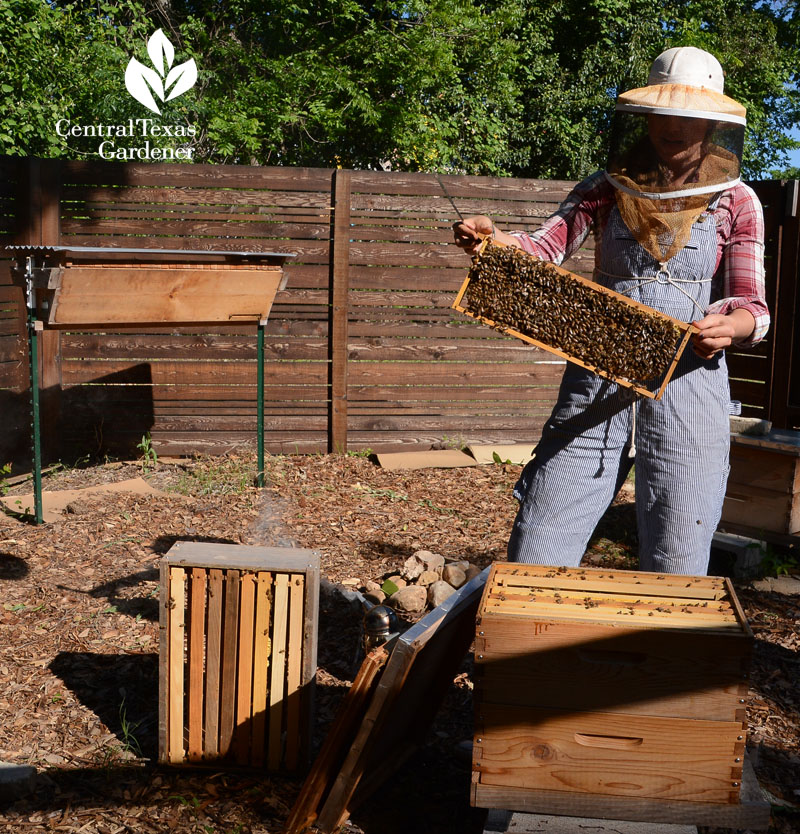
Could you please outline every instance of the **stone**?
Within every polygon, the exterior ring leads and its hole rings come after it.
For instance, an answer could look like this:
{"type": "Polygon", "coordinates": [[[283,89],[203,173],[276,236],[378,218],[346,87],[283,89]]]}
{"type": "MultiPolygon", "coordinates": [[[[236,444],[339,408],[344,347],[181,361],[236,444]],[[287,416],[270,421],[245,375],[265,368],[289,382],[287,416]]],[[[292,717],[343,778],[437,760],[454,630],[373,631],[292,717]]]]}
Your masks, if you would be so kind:
{"type": "Polygon", "coordinates": [[[594,834],[697,834],[697,826],[682,824],[620,821],[616,820],[510,812],[495,809],[487,818],[483,833],[494,832],[507,832],[507,834],[585,834],[590,831],[594,834]]]}
{"type": "Polygon", "coordinates": [[[400,589],[388,598],[388,602],[398,611],[410,613],[415,613],[424,610],[427,599],[427,595],[426,588],[418,585],[409,585],[400,589]]]}
{"type": "Polygon", "coordinates": [[[366,591],[364,596],[367,601],[376,605],[381,605],[386,599],[386,595],[380,587],[375,589],[366,591]]]}
{"type": "Polygon", "coordinates": [[[466,571],[466,577],[467,581],[468,581],[479,575],[482,571],[482,569],[475,565],[469,565],[466,571]]]}
{"type": "Polygon", "coordinates": [[[36,779],[36,770],[33,766],[14,764],[0,761],[0,801],[14,801],[32,792],[34,788],[36,779]]]}
{"type": "Polygon", "coordinates": [[[414,554],[406,559],[401,570],[401,573],[404,578],[409,581],[415,581],[424,570],[424,565],[421,560],[418,560],[414,554]]]}
{"type": "Polygon", "coordinates": [[[788,575],[783,575],[776,577],[768,577],[752,582],[752,586],[757,590],[764,591],[786,595],[800,595],[800,577],[788,575]]]}
{"type": "Polygon", "coordinates": [[[371,593],[375,591],[381,591],[381,584],[373,580],[367,580],[364,586],[364,590],[365,594],[371,593]]]}
{"type": "Polygon", "coordinates": [[[434,608],[440,605],[457,590],[443,580],[438,580],[430,585],[427,590],[427,600],[434,608]]]}
{"type": "Polygon", "coordinates": [[[442,579],[452,586],[457,589],[461,587],[466,583],[467,579],[465,570],[458,565],[455,564],[445,565],[442,574],[442,579]]]}
{"type": "Polygon", "coordinates": [[[442,555],[428,551],[419,551],[414,554],[417,559],[424,564],[425,569],[435,571],[441,576],[441,573],[445,563],[444,557],[442,555]]]}
{"type": "Polygon", "coordinates": [[[429,586],[440,579],[439,575],[436,571],[428,570],[424,570],[417,580],[417,584],[424,586],[429,586]]]}
{"type": "Polygon", "coordinates": [[[408,584],[406,580],[401,576],[399,575],[391,575],[388,579],[396,585],[398,589],[403,588],[408,584]]]}

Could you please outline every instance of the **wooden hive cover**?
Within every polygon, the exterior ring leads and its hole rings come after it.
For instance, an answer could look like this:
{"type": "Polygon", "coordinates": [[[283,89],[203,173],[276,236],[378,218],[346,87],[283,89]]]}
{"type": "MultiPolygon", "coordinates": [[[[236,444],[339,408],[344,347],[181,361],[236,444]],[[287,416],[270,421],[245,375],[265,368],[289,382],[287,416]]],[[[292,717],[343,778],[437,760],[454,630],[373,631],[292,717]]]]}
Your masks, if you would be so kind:
{"type": "Polygon", "coordinates": [[[285,287],[286,280],[282,267],[289,254],[266,252],[242,252],[214,250],[131,249],[107,247],[57,247],[17,246],[8,248],[18,260],[17,280],[23,280],[25,258],[32,257],[37,265],[31,270],[37,299],[37,315],[51,328],[111,326],[115,328],[154,325],[241,324],[266,322],[276,294],[285,287]]]}

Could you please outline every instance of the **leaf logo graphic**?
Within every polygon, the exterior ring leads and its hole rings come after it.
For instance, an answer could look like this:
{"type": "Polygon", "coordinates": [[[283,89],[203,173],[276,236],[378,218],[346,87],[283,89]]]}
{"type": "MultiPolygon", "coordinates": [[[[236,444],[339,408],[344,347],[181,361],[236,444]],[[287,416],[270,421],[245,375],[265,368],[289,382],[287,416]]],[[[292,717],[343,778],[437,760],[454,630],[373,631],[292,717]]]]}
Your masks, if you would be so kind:
{"type": "Polygon", "coordinates": [[[173,67],[175,51],[173,46],[160,28],[151,35],[147,43],[147,52],[155,69],[146,66],[133,57],[129,62],[125,72],[125,84],[128,91],[136,100],[152,111],[160,115],[161,111],[155,97],[164,102],[177,97],[189,90],[197,81],[197,68],[194,58],[173,67]]]}

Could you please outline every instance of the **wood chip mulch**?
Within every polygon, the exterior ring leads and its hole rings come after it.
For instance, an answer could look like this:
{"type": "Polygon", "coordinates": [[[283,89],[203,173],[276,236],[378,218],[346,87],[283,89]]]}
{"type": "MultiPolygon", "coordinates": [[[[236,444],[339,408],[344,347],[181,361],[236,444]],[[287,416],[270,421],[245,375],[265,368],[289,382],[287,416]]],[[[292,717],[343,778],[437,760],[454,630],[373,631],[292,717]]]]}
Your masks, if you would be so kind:
{"type": "MultiPolygon", "coordinates": [[[[158,615],[158,562],[177,540],[310,547],[322,552],[322,576],[336,588],[353,588],[394,574],[409,555],[421,548],[483,566],[502,558],[516,505],[510,493],[521,467],[501,464],[460,469],[387,472],[362,456],[272,456],[267,463],[267,485],[262,491],[252,486],[255,461],[246,456],[161,462],[144,477],[164,494],[86,493],[58,520],[40,527],[0,512],[0,762],[36,767],[38,775],[34,793],[0,806],[0,832],[54,831],[87,834],[149,833],[270,834],[280,832],[303,779],[214,769],[185,770],[157,767],[158,615]]],[[[772,833],[800,831],[800,659],[799,598],[757,591],[743,581],[736,585],[757,639],[748,714],[752,755],[759,780],[773,800],[772,833]]],[[[482,831],[480,815],[469,807],[470,760],[460,743],[472,735],[471,660],[466,658],[423,747],[353,818],[345,830],[370,834],[482,831]]],[[[321,595],[316,744],[320,742],[355,672],[359,652],[360,615],[335,595],[321,595]]],[[[635,566],[635,524],[628,494],[610,508],[592,543],[585,563],[614,567],[635,566]]],[[[48,473],[45,490],[82,488],[141,475],[141,463],[115,463],[48,473]]],[[[11,492],[30,491],[30,484],[18,484],[11,492]]]]}

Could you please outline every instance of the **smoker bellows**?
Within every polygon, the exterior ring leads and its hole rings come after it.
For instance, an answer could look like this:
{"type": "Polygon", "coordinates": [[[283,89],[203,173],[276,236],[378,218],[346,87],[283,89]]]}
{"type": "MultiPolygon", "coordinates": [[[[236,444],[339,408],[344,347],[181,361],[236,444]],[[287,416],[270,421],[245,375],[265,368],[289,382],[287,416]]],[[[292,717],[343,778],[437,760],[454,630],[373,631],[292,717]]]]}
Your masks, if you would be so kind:
{"type": "Polygon", "coordinates": [[[487,242],[472,266],[454,307],[490,325],[551,351],[648,396],[659,398],[694,328],[515,248],[487,242]],[[661,379],[661,388],[655,395],[643,384],[661,379]]]}

